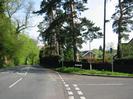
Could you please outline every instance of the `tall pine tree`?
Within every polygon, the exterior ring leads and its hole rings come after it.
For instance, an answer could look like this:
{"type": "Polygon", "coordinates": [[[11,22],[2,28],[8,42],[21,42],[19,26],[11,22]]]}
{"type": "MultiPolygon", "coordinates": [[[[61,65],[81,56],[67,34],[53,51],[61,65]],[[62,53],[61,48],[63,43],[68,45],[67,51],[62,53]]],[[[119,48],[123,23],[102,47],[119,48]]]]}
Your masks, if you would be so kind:
{"type": "Polygon", "coordinates": [[[112,17],[114,20],[112,27],[113,27],[114,32],[118,34],[118,40],[117,53],[117,57],[120,58],[122,57],[121,42],[122,38],[127,38],[129,35],[127,33],[132,31],[133,30],[132,26],[133,28],[133,1],[131,0],[118,0],[118,5],[116,7],[116,11],[113,15],[112,17]]]}

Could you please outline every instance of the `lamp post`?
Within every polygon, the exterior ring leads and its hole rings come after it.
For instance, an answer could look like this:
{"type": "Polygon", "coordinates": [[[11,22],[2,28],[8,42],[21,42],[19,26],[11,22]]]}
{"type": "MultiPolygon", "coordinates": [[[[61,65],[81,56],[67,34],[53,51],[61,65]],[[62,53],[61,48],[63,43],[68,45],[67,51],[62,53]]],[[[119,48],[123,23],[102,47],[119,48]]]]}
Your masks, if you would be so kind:
{"type": "Polygon", "coordinates": [[[106,44],[105,46],[106,39],[105,41],[106,37],[106,0],[104,0],[104,19],[103,32],[104,36],[103,37],[103,62],[105,62],[105,48],[106,44]]]}

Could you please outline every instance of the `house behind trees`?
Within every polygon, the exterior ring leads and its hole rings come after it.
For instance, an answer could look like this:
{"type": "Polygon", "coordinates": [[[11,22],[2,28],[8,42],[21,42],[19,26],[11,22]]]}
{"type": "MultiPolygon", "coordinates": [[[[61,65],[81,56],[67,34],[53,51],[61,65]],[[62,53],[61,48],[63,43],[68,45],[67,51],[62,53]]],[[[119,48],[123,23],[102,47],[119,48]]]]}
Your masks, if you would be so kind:
{"type": "Polygon", "coordinates": [[[121,48],[122,46],[122,58],[133,58],[133,38],[127,43],[122,43],[121,48]]]}

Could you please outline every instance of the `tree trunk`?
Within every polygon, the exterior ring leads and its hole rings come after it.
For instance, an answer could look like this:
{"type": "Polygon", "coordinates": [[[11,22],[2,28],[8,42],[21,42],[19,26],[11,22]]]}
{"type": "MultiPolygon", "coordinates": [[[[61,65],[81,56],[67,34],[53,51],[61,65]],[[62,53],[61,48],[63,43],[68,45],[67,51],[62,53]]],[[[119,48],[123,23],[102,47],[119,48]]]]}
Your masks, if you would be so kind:
{"type": "Polygon", "coordinates": [[[117,58],[121,58],[122,57],[121,52],[121,37],[122,39],[121,34],[121,23],[123,15],[122,9],[122,5],[121,0],[118,0],[119,2],[120,16],[118,24],[118,39],[117,52],[117,58]]]}
{"type": "Polygon", "coordinates": [[[74,0],[70,0],[70,4],[71,14],[71,22],[72,30],[73,36],[72,34],[73,38],[73,60],[76,61],[77,61],[77,53],[76,40],[76,35],[74,31],[75,26],[74,23],[74,17],[73,19],[74,15],[73,17],[74,5],[74,0]]]}

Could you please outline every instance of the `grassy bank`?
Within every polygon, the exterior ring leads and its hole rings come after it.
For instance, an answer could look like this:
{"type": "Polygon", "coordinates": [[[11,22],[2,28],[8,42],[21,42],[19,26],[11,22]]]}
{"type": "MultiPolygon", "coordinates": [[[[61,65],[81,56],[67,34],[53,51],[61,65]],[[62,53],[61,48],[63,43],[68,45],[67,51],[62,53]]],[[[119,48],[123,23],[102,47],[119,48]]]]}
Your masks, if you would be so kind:
{"type": "Polygon", "coordinates": [[[133,74],[123,73],[116,72],[106,71],[92,70],[86,70],[78,68],[70,67],[65,67],[61,68],[57,68],[56,70],[60,72],[67,73],[80,74],[92,75],[96,75],[107,76],[115,76],[118,77],[116,76],[129,77],[133,77],[133,74]]]}

